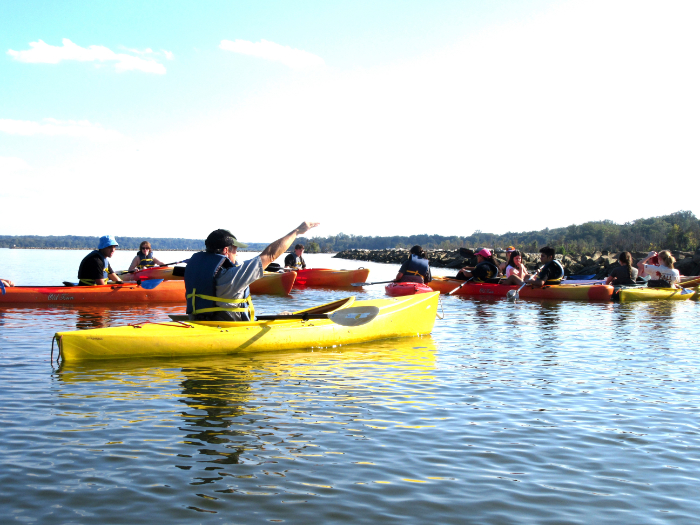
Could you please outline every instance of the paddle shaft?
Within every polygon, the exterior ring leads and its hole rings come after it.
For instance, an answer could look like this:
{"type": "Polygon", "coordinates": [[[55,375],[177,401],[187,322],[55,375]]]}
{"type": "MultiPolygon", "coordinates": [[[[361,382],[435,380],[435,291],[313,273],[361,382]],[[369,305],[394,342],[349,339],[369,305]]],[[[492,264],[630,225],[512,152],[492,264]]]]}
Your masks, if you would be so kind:
{"type": "Polygon", "coordinates": [[[447,295],[451,295],[458,291],[460,289],[466,284],[471,281],[471,277],[470,279],[466,280],[461,284],[457,287],[446,294],[447,295]]]}
{"type": "MultiPolygon", "coordinates": [[[[169,266],[177,264],[188,261],[190,259],[185,259],[187,260],[183,260],[164,264],[156,266],[150,267],[151,268],[160,268],[169,266]]],[[[135,273],[142,270],[148,269],[150,268],[141,268],[143,269],[138,269],[120,272],[119,275],[134,273],[135,273]]]]}
{"type": "Polygon", "coordinates": [[[390,280],[392,281],[372,282],[352,283],[351,282],[351,286],[357,287],[361,286],[365,286],[381,284],[385,284],[397,282],[394,280],[390,280]]]}
{"type": "Polygon", "coordinates": [[[520,298],[519,297],[519,292],[526,286],[527,282],[523,282],[523,283],[511,296],[510,293],[514,290],[509,291],[507,295],[508,295],[508,298],[512,298],[514,302],[515,301],[520,298]]]}

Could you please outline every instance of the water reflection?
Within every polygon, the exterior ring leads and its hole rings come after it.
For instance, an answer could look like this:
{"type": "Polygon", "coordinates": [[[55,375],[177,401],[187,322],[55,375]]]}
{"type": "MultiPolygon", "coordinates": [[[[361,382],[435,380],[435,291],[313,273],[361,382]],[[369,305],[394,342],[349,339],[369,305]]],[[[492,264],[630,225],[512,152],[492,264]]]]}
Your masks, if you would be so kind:
{"type": "MultiPolygon", "coordinates": [[[[417,385],[423,389],[434,382],[435,344],[430,336],[383,341],[322,351],[300,351],[186,360],[141,360],[129,362],[63,363],[56,374],[58,396],[74,401],[89,398],[91,405],[101,405],[100,398],[109,401],[137,398],[141,403],[154,402],[167,403],[168,409],[158,404],[156,419],[164,413],[179,420],[180,441],[168,445],[178,452],[172,455],[173,465],[180,471],[189,471],[189,485],[217,485],[216,492],[226,493],[235,492],[235,478],[250,476],[247,465],[267,466],[276,477],[284,475],[274,465],[281,460],[294,462],[298,458],[316,457],[315,441],[319,432],[333,433],[341,429],[361,438],[363,426],[377,427],[365,413],[372,404],[390,405],[394,402],[400,410],[409,402],[417,385]]],[[[117,440],[121,430],[115,428],[111,440],[117,440]]],[[[148,419],[150,415],[143,413],[139,419],[148,419]]],[[[118,419],[118,413],[112,413],[110,419],[118,419]]]]}

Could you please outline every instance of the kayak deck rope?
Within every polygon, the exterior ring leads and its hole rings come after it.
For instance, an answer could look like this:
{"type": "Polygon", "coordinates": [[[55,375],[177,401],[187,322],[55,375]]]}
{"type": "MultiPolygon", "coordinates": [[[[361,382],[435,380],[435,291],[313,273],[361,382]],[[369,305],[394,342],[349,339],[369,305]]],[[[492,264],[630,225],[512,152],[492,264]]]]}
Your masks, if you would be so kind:
{"type": "Polygon", "coordinates": [[[56,362],[58,364],[60,360],[61,356],[61,348],[59,343],[58,345],[58,342],[57,335],[54,335],[52,339],[51,350],[51,355],[50,362],[53,363],[54,342],[57,342],[58,350],[56,362]]]}
{"type": "Polygon", "coordinates": [[[172,327],[191,328],[195,327],[182,321],[160,322],[144,321],[143,322],[127,325],[136,328],[141,328],[145,325],[150,324],[167,326],[172,327]]]}

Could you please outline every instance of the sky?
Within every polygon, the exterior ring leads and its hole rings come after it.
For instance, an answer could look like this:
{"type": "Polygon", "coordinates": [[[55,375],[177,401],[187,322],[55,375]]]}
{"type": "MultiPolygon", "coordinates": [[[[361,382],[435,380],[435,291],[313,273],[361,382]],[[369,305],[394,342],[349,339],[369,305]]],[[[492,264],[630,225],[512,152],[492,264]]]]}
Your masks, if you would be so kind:
{"type": "Polygon", "coordinates": [[[699,217],[700,68],[700,2],[628,0],[522,0],[244,1],[44,1],[0,2],[0,235],[97,235],[203,238],[215,228],[227,228],[245,242],[268,242],[280,237],[305,220],[322,222],[314,235],[469,235],[478,230],[495,233],[537,230],[606,219],[621,223],[689,209],[699,217]]]}

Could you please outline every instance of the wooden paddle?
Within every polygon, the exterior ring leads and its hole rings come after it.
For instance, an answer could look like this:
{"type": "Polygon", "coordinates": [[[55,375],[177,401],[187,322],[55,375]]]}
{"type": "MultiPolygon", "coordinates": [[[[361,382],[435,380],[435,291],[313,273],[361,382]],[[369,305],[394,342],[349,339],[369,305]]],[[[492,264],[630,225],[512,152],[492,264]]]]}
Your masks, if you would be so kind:
{"type": "Polygon", "coordinates": [[[696,277],[696,278],[686,281],[678,283],[681,287],[685,288],[692,287],[700,285],[700,277],[696,277]]]}
{"type": "MultiPolygon", "coordinates": [[[[375,306],[358,306],[338,310],[329,314],[320,314],[306,313],[283,315],[267,315],[257,316],[255,321],[294,320],[300,320],[304,321],[313,320],[329,320],[336,324],[349,327],[363,325],[372,321],[379,314],[379,308],[375,306]]],[[[189,321],[188,315],[168,315],[174,321],[189,321]]]]}

